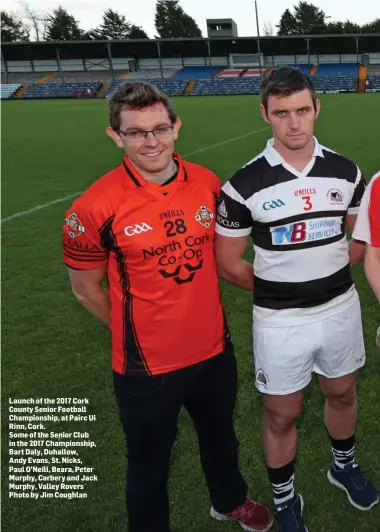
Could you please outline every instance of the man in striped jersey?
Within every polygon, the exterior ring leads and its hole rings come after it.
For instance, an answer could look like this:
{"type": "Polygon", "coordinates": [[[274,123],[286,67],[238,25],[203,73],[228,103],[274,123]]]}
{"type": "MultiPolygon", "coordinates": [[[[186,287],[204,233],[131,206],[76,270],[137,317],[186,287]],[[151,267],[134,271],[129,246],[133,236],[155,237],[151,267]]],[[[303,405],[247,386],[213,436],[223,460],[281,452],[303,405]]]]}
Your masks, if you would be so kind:
{"type": "Polygon", "coordinates": [[[354,241],[349,248],[345,232],[345,223],[352,231],[365,187],[365,182],[358,167],[353,162],[322,146],[313,135],[315,122],[321,108],[309,77],[297,69],[284,67],[273,71],[263,82],[261,112],[264,120],[273,127],[273,137],[261,153],[242,168],[224,185],[218,208],[217,222],[216,256],[220,277],[236,285],[254,292],[253,325],[256,386],[264,395],[263,443],[265,459],[275,498],[276,513],[281,532],[306,531],[302,516],[303,499],[294,489],[294,465],[297,443],[296,418],[301,413],[305,387],[309,384],[313,371],[318,373],[321,389],[326,398],[325,417],[332,444],[333,460],[327,477],[331,483],[345,490],[351,503],[360,510],[370,510],[378,501],[376,490],[362,472],[354,457],[354,437],[357,414],[356,381],[359,368],[365,364],[365,356],[359,299],[351,277],[350,268],[363,259],[364,245],[354,241]],[[255,251],[254,271],[242,257],[251,236],[255,251]]]}

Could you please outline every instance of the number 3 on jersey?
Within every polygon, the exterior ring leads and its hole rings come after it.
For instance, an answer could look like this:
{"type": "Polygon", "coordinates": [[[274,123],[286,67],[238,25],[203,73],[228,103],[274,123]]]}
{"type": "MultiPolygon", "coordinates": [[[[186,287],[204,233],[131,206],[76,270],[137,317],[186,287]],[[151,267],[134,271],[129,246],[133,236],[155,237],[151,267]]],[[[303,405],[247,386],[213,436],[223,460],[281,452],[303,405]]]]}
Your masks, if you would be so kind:
{"type": "Polygon", "coordinates": [[[305,202],[304,210],[307,211],[311,210],[312,208],[312,204],[310,200],[310,196],[309,195],[307,196],[302,196],[302,198],[305,202]]]}

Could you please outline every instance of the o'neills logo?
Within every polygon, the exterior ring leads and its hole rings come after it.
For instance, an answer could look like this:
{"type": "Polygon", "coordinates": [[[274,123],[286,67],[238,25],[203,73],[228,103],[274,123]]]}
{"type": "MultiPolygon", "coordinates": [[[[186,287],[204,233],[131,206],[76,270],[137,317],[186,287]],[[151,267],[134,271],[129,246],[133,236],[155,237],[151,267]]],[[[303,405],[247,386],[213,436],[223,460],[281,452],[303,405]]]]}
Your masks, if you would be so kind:
{"type": "Polygon", "coordinates": [[[303,189],[300,189],[295,191],[294,194],[295,196],[299,196],[312,195],[316,194],[316,189],[314,188],[307,188],[303,189]]]}

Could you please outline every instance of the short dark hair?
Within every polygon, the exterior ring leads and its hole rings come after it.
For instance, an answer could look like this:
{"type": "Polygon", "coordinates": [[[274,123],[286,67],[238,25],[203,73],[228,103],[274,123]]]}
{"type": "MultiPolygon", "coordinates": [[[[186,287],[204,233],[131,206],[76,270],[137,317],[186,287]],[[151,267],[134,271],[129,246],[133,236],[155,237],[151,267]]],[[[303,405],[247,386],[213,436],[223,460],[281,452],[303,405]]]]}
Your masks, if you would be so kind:
{"type": "Polygon", "coordinates": [[[309,75],[303,72],[299,68],[286,66],[273,69],[270,74],[264,77],[261,84],[261,101],[267,112],[268,108],[268,99],[271,94],[285,97],[301,91],[307,89],[311,92],[314,108],[316,111],[316,102],[317,98],[313,83],[309,75]]]}
{"type": "Polygon", "coordinates": [[[173,125],[177,120],[177,116],[173,106],[169,98],[154,85],[146,82],[134,82],[132,83],[123,83],[110,97],[108,102],[109,108],[109,119],[110,127],[115,131],[120,131],[120,113],[125,109],[140,110],[157,104],[161,104],[167,109],[170,121],[173,125]]]}

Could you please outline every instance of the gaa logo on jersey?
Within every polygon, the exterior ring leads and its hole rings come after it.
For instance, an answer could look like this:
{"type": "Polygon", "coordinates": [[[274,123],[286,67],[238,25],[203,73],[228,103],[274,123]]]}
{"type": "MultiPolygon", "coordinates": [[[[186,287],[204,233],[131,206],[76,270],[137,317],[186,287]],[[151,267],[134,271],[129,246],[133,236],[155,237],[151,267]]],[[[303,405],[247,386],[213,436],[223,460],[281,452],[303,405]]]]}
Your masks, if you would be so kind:
{"type": "Polygon", "coordinates": [[[195,220],[203,226],[207,228],[209,228],[210,227],[212,223],[214,218],[214,214],[209,208],[205,206],[201,206],[196,213],[195,218],[195,220]]]}
{"type": "Polygon", "coordinates": [[[343,205],[344,201],[344,197],[342,192],[338,189],[333,188],[328,191],[327,196],[327,197],[332,205],[343,205]]]}
{"type": "Polygon", "coordinates": [[[69,229],[68,230],[68,234],[70,238],[74,238],[82,235],[85,231],[85,229],[81,222],[76,213],[73,213],[68,216],[68,218],[65,218],[65,222],[69,229]]]}

